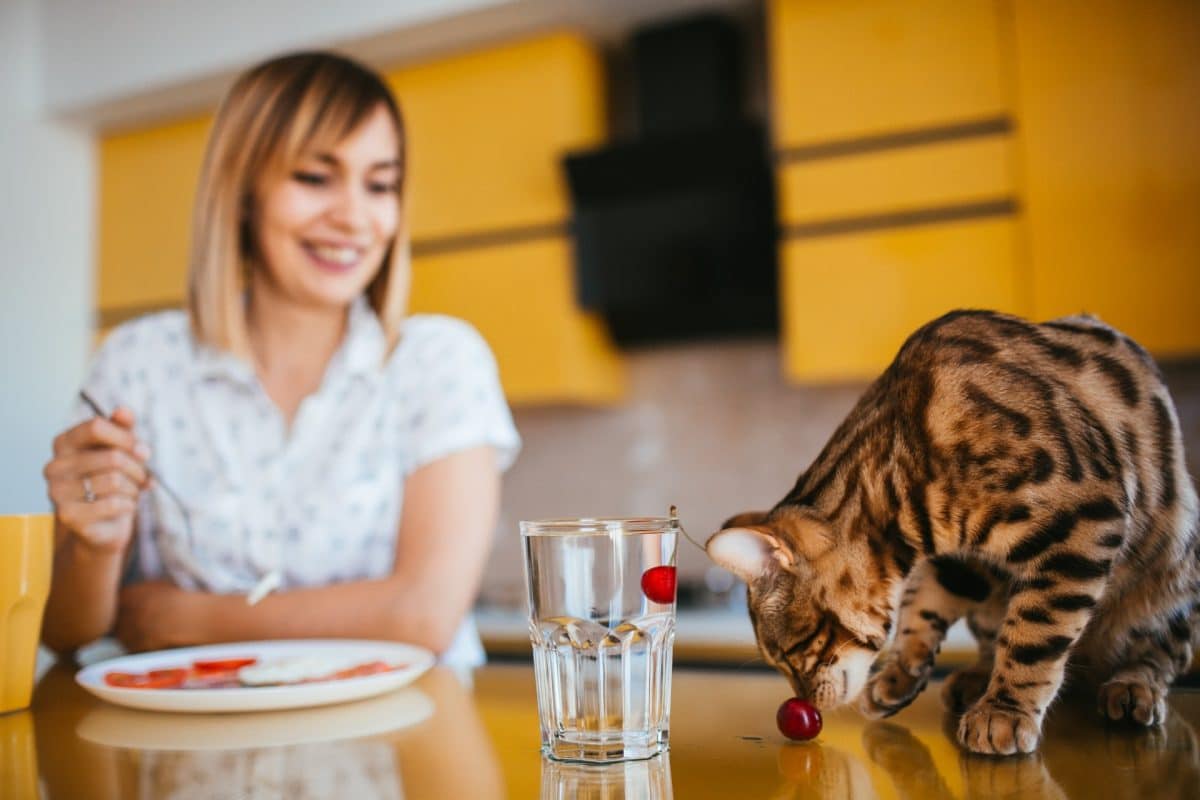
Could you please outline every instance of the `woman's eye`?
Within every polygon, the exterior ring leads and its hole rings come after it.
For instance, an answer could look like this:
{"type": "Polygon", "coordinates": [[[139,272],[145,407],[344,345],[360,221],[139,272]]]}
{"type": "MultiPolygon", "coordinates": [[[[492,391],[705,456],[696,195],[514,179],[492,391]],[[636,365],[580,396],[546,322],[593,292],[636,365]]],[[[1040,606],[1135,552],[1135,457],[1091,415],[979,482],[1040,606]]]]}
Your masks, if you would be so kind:
{"type": "Polygon", "coordinates": [[[329,180],[328,176],[320,173],[301,171],[297,171],[293,173],[293,177],[296,181],[306,185],[319,186],[323,186],[327,184],[329,180]]]}
{"type": "Polygon", "coordinates": [[[399,188],[398,182],[373,182],[368,185],[369,190],[373,193],[378,194],[394,194],[398,192],[399,188]]]}

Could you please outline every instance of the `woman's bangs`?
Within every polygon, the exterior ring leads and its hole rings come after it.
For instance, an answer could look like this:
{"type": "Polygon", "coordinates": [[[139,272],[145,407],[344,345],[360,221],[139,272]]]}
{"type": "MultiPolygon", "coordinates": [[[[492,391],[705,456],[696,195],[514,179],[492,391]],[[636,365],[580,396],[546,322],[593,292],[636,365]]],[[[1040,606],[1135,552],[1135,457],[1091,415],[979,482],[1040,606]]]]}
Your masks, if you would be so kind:
{"type": "Polygon", "coordinates": [[[293,165],[306,156],[314,153],[331,151],[366,120],[380,104],[389,107],[388,98],[383,96],[365,81],[353,79],[345,75],[316,75],[302,96],[295,113],[282,157],[288,164],[293,165]]]}

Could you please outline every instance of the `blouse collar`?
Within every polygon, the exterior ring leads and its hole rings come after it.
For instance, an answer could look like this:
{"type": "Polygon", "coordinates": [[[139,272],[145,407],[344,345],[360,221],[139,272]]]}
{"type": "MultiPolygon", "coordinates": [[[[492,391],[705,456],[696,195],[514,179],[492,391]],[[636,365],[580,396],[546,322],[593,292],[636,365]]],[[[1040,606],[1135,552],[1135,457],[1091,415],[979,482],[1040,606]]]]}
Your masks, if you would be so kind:
{"type": "MultiPolygon", "coordinates": [[[[381,323],[365,296],[360,295],[351,303],[345,336],[326,371],[341,370],[348,374],[369,377],[382,373],[386,348],[386,336],[381,323]]],[[[201,378],[222,378],[241,383],[251,383],[258,379],[251,361],[231,352],[194,341],[195,370],[201,378]]]]}

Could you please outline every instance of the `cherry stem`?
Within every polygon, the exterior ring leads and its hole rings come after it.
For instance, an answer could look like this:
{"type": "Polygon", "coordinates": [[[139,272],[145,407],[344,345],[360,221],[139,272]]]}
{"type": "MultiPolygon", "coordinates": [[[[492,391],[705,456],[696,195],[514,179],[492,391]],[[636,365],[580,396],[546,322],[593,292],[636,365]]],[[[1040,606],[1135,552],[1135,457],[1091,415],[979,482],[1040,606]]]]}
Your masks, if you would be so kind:
{"type": "Polygon", "coordinates": [[[676,506],[671,505],[669,515],[670,519],[683,535],[686,539],[703,552],[707,552],[704,546],[695,541],[687,532],[679,520],[676,506]]]}

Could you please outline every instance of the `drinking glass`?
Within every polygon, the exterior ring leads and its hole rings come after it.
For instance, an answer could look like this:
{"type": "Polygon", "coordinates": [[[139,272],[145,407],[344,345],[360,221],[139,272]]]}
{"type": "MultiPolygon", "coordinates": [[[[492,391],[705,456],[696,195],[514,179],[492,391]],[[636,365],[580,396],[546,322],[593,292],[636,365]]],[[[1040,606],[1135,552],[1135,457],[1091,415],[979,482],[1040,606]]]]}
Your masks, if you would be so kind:
{"type": "Polygon", "coordinates": [[[601,763],[650,758],[668,749],[672,650],[675,628],[675,561],[679,527],[675,517],[557,519],[521,522],[542,747],[544,754],[558,760],[601,763]]]}
{"type": "Polygon", "coordinates": [[[0,714],[29,707],[35,676],[35,664],[44,611],[50,587],[54,533],[54,517],[49,514],[17,514],[0,516],[0,714]]]}

